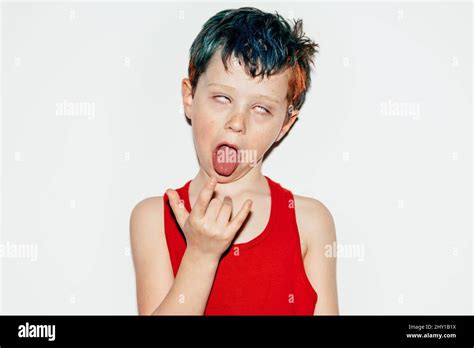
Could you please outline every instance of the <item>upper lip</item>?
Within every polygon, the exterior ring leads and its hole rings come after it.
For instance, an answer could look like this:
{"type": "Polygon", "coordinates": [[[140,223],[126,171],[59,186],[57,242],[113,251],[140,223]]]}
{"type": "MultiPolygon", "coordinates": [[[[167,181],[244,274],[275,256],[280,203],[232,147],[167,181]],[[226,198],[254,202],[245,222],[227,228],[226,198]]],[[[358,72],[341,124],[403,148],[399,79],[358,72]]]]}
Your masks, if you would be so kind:
{"type": "Polygon", "coordinates": [[[229,147],[234,148],[236,150],[240,149],[239,148],[239,146],[226,141],[221,141],[223,142],[219,142],[215,148],[216,149],[221,146],[224,145],[225,145],[229,147]]]}

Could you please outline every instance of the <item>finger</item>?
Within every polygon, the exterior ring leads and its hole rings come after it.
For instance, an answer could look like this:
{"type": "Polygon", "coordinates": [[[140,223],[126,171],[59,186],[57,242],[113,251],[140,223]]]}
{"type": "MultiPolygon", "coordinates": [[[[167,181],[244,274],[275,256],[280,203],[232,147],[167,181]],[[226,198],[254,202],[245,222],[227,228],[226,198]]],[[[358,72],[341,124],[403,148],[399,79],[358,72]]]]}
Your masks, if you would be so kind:
{"type": "Polygon", "coordinates": [[[242,207],[235,217],[231,220],[227,228],[228,230],[235,234],[239,229],[240,228],[250,212],[250,211],[252,204],[252,200],[247,200],[242,207]]]}
{"type": "Polygon", "coordinates": [[[232,200],[229,196],[225,196],[224,200],[217,218],[217,224],[220,226],[227,226],[228,223],[232,213],[232,208],[233,208],[232,204],[232,200]]]}
{"type": "Polygon", "coordinates": [[[169,199],[170,205],[175,216],[180,227],[183,228],[186,221],[189,215],[189,213],[185,207],[184,205],[184,201],[180,199],[179,195],[175,190],[169,189],[166,192],[166,193],[169,199]]]}
{"type": "Polygon", "coordinates": [[[205,184],[199,195],[193,208],[197,217],[204,217],[205,214],[212,197],[213,196],[215,187],[217,183],[217,181],[215,177],[211,177],[209,181],[205,184]]]}
{"type": "Polygon", "coordinates": [[[222,201],[219,199],[215,198],[210,201],[210,202],[206,211],[205,218],[209,221],[215,222],[216,220],[222,205],[222,201]]]}

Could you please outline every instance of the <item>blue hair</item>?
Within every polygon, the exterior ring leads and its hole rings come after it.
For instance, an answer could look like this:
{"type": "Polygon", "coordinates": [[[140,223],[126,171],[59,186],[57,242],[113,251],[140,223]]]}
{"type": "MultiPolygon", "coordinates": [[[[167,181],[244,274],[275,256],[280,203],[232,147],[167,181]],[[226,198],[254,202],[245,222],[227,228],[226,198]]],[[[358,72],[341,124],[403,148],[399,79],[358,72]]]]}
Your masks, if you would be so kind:
{"type": "Polygon", "coordinates": [[[293,27],[279,14],[267,13],[252,7],[243,7],[238,9],[229,9],[218,12],[206,22],[191,45],[188,73],[192,88],[192,96],[194,94],[200,75],[205,72],[211,58],[216,51],[222,48],[221,59],[227,72],[229,58],[233,57],[237,58],[249,76],[265,78],[279,73],[289,68],[293,69],[289,83],[287,102],[299,111],[304,103],[306,94],[311,85],[310,64],[314,64],[314,56],[319,46],[306,36],[302,29],[302,19],[294,20],[293,27]]]}

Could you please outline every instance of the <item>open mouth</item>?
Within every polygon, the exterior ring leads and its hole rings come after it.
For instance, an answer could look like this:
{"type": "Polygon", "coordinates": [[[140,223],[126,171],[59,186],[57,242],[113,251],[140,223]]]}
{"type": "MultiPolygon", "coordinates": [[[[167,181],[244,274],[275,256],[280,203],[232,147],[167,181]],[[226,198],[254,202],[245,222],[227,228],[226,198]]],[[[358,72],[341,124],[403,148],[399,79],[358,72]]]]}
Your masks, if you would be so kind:
{"type": "Polygon", "coordinates": [[[217,145],[213,152],[212,157],[214,170],[221,176],[230,176],[235,171],[239,164],[238,159],[238,146],[228,143],[222,142],[217,145]]]}

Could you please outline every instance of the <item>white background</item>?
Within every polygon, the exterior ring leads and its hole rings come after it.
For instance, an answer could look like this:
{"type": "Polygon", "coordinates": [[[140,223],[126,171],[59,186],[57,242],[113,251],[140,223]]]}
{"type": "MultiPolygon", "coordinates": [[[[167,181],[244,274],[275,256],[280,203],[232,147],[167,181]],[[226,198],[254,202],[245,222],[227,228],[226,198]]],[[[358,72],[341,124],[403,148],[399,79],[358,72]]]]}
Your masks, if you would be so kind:
{"type": "Polygon", "coordinates": [[[298,121],[289,134],[264,162],[264,173],[295,193],[320,199],[333,212],[340,246],[358,246],[364,255],[338,258],[338,280],[341,314],[472,314],[472,3],[323,3],[220,2],[196,4],[148,2],[30,3],[3,3],[2,8],[1,228],[1,244],[37,246],[37,259],[1,257],[1,314],[136,314],[135,281],[130,251],[128,226],[131,209],[143,198],[163,194],[167,187],[180,187],[197,173],[198,168],[189,126],[182,115],[180,81],[186,76],[189,47],[205,21],[220,10],[250,5],[291,18],[303,18],[305,33],[320,44],[312,86],[298,121]],[[56,105],[65,101],[93,106],[93,115],[60,115],[56,105]],[[412,108],[397,112],[396,106],[412,108]],[[393,105],[388,113],[383,105],[393,105]]]}

